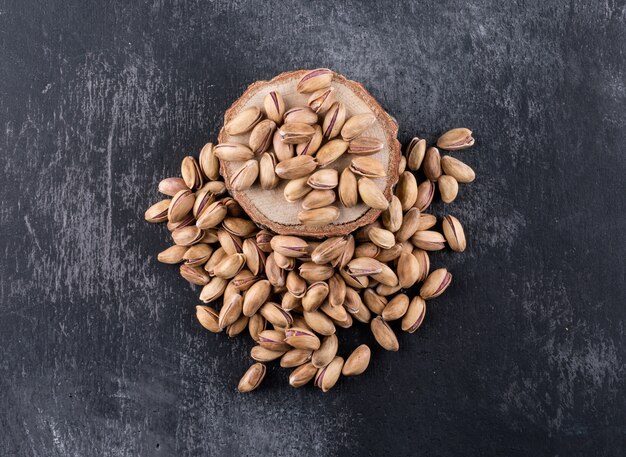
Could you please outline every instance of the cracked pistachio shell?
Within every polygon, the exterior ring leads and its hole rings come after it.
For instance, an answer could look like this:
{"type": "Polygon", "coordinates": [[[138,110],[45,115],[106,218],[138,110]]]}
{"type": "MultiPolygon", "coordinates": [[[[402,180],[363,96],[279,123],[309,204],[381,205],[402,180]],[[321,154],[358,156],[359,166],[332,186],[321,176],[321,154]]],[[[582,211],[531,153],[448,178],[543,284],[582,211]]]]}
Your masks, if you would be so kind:
{"type": "Polygon", "coordinates": [[[194,157],[188,156],[183,159],[181,163],[181,173],[182,177],[186,184],[189,189],[197,189],[203,186],[203,177],[202,172],[198,163],[194,157]]]}
{"type": "Polygon", "coordinates": [[[341,102],[335,102],[329,109],[324,117],[322,128],[323,134],[326,138],[331,139],[339,135],[345,122],[346,112],[345,105],[341,102]]]}
{"type": "Polygon", "coordinates": [[[386,229],[392,232],[397,232],[400,228],[402,224],[403,220],[403,212],[401,203],[397,196],[392,196],[389,206],[382,214],[382,222],[386,229]]]}
{"type": "Polygon", "coordinates": [[[463,252],[466,248],[466,239],[462,225],[456,217],[449,215],[444,218],[442,225],[444,235],[451,249],[457,252],[463,252]]]}
{"type": "Polygon", "coordinates": [[[200,267],[184,264],[179,267],[181,277],[182,276],[186,280],[191,283],[196,285],[203,286],[207,284],[211,279],[207,272],[200,267]]]}
{"type": "Polygon", "coordinates": [[[377,159],[370,157],[365,156],[363,157],[358,157],[351,160],[350,169],[356,174],[367,177],[374,178],[378,178],[387,176],[385,169],[381,163],[377,159]]]}
{"type": "Polygon", "coordinates": [[[242,249],[243,253],[246,259],[246,265],[250,271],[253,276],[258,275],[264,271],[265,259],[265,255],[258,247],[255,240],[251,238],[243,240],[242,249]]]}
{"type": "Polygon", "coordinates": [[[370,241],[376,245],[384,249],[389,249],[393,247],[396,243],[395,237],[393,233],[388,230],[381,228],[377,227],[373,227],[368,234],[370,241]]]}
{"type": "Polygon", "coordinates": [[[236,171],[231,175],[230,180],[231,186],[233,190],[238,191],[246,190],[252,186],[258,177],[259,169],[258,162],[255,160],[248,160],[236,171]]]}
{"type": "Polygon", "coordinates": [[[239,294],[234,294],[229,297],[228,301],[225,300],[219,313],[218,325],[222,329],[226,328],[238,320],[242,313],[243,297],[239,294]]]}
{"type": "Polygon", "coordinates": [[[286,343],[284,341],[285,336],[284,331],[276,330],[264,330],[259,333],[258,337],[258,341],[259,345],[268,349],[275,351],[279,351],[286,352],[292,348],[286,343]]]}
{"type": "Polygon", "coordinates": [[[303,364],[297,368],[290,374],[289,379],[289,383],[293,388],[298,388],[308,383],[312,379],[314,378],[318,370],[311,362],[306,362],[308,363],[303,364]]]}
{"type": "Polygon", "coordinates": [[[371,350],[366,344],[362,344],[355,349],[345,361],[342,371],[342,376],[356,376],[362,374],[366,370],[369,365],[371,356],[371,350]]]}
{"type": "Polygon", "coordinates": [[[196,227],[203,229],[207,229],[215,227],[219,225],[225,218],[227,214],[227,209],[225,205],[220,201],[216,201],[207,206],[200,210],[199,214],[197,216],[196,227]]]}
{"type": "Polygon", "coordinates": [[[311,138],[307,142],[301,143],[296,145],[296,155],[315,155],[321,145],[323,138],[322,130],[320,124],[313,125],[315,132],[311,138]]]}
{"type": "Polygon", "coordinates": [[[279,358],[286,352],[285,350],[275,351],[259,345],[258,345],[251,348],[250,355],[252,359],[258,362],[269,362],[275,360],[279,358]]]}
{"type": "Polygon", "coordinates": [[[294,348],[311,350],[314,351],[320,348],[321,343],[319,339],[312,330],[306,328],[293,326],[285,330],[285,341],[294,348]]]}
{"type": "Polygon", "coordinates": [[[165,199],[156,203],[146,210],[144,217],[147,222],[156,223],[163,222],[168,220],[168,209],[170,205],[171,201],[170,199],[165,199]]]}
{"type": "Polygon", "coordinates": [[[232,118],[229,122],[227,122],[224,129],[228,135],[239,135],[249,131],[262,119],[263,115],[259,107],[251,107],[243,110],[232,118]]]}
{"type": "Polygon", "coordinates": [[[269,322],[274,326],[280,328],[285,328],[290,326],[293,322],[293,318],[289,312],[283,309],[279,304],[271,302],[267,302],[260,308],[259,313],[269,322]]]}
{"type": "Polygon", "coordinates": [[[382,150],[385,144],[380,140],[376,138],[370,137],[358,137],[349,142],[348,153],[359,155],[364,155],[373,154],[382,150]]]}
{"type": "Polygon", "coordinates": [[[255,390],[261,383],[266,373],[266,366],[261,363],[255,363],[247,370],[239,382],[238,387],[239,392],[246,393],[255,390]]]}
{"type": "Polygon", "coordinates": [[[269,147],[272,142],[273,137],[276,127],[276,123],[269,119],[265,119],[257,124],[251,131],[248,143],[253,154],[259,154],[265,152],[269,147]]]}
{"type": "Polygon", "coordinates": [[[208,306],[202,305],[198,305],[196,308],[196,315],[197,319],[202,326],[213,333],[218,333],[222,331],[218,324],[219,316],[217,312],[214,308],[208,306]]]}
{"type": "Polygon", "coordinates": [[[330,237],[317,246],[311,253],[311,260],[317,264],[323,264],[328,263],[339,256],[346,246],[348,237],[344,236],[339,237],[330,237]]]}
{"type": "Polygon", "coordinates": [[[187,214],[192,210],[195,202],[195,195],[190,189],[185,189],[178,192],[172,199],[168,209],[168,218],[170,222],[179,222],[184,219],[187,214]]]}
{"type": "Polygon", "coordinates": [[[406,151],[407,163],[408,168],[413,171],[418,170],[421,166],[425,155],[426,149],[426,141],[417,137],[414,137],[409,144],[406,151]]]}
{"type": "Polygon", "coordinates": [[[443,267],[432,272],[424,282],[420,290],[420,296],[426,300],[438,297],[444,292],[451,283],[452,279],[452,275],[443,267]]]}
{"type": "Polygon", "coordinates": [[[330,86],[334,73],[332,70],[325,68],[318,68],[310,71],[303,76],[298,83],[296,88],[299,93],[310,93],[330,86]]]}
{"type": "Polygon", "coordinates": [[[319,349],[313,352],[311,361],[315,367],[320,368],[327,366],[335,357],[338,349],[338,340],[337,335],[333,334],[325,337],[322,341],[319,349]]]}
{"type": "Polygon", "coordinates": [[[315,128],[308,124],[300,122],[296,123],[287,123],[282,125],[278,130],[279,135],[283,142],[289,144],[298,144],[307,142],[315,133],[315,128]]]}
{"type": "Polygon", "coordinates": [[[270,245],[274,251],[287,257],[293,257],[297,258],[306,255],[308,251],[308,243],[303,239],[295,236],[277,235],[272,238],[270,245]]]}
{"type": "Polygon", "coordinates": [[[295,145],[284,142],[278,130],[275,130],[273,137],[273,147],[278,163],[288,159],[294,157],[295,145]]]}
{"type": "Polygon", "coordinates": [[[437,146],[445,150],[460,150],[468,148],[474,145],[475,140],[472,136],[472,131],[466,128],[456,128],[446,132],[442,135],[441,135],[437,141],[437,146]]]}
{"type": "Polygon", "coordinates": [[[326,112],[332,105],[335,101],[335,89],[332,87],[326,87],[313,92],[309,97],[307,103],[310,109],[318,114],[322,114],[326,112]]]}
{"type": "Polygon", "coordinates": [[[337,170],[333,169],[320,169],[310,175],[307,181],[307,184],[314,189],[320,190],[324,190],[333,189],[337,187],[339,178],[337,170]]]}
{"type": "Polygon", "coordinates": [[[402,319],[401,326],[402,330],[411,333],[415,332],[421,325],[424,319],[426,310],[426,302],[422,297],[417,296],[413,297],[405,314],[402,319]]]}
{"type": "Polygon", "coordinates": [[[415,207],[422,211],[426,210],[432,202],[434,196],[435,188],[435,184],[428,179],[419,184],[417,197],[413,207],[415,207]]]}
{"type": "Polygon", "coordinates": [[[315,386],[320,388],[322,392],[326,392],[332,388],[337,382],[340,376],[344,362],[343,357],[335,356],[331,362],[325,367],[319,368],[314,381],[315,386]]]}
{"type": "Polygon", "coordinates": [[[304,311],[311,312],[317,310],[329,294],[329,287],[327,283],[322,281],[320,281],[312,284],[308,287],[306,292],[302,299],[302,306],[304,311]]]}
{"type": "Polygon", "coordinates": [[[189,246],[198,243],[203,236],[203,232],[200,228],[193,226],[189,226],[177,229],[172,232],[172,237],[176,245],[189,246]]]}
{"type": "Polygon", "coordinates": [[[209,245],[204,243],[199,243],[188,248],[183,255],[183,259],[185,260],[185,264],[191,266],[199,266],[203,265],[208,261],[211,256],[213,252],[213,248],[209,245]]]}
{"type": "Polygon", "coordinates": [[[281,123],[286,109],[286,105],[282,96],[279,91],[271,91],[264,97],[264,107],[267,117],[279,125],[281,123]]]}
{"type": "Polygon", "coordinates": [[[318,117],[316,113],[310,107],[306,106],[300,106],[289,109],[285,114],[283,120],[284,124],[291,123],[302,123],[312,125],[317,123],[318,117]]]}

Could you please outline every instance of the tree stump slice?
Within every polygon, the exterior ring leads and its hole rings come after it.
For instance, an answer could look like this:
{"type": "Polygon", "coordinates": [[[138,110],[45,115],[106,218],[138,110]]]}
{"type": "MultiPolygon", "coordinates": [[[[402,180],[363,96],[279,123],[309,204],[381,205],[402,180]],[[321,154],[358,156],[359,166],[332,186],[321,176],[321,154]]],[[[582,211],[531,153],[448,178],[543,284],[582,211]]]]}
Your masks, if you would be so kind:
{"type": "MultiPolygon", "coordinates": [[[[302,210],[301,201],[289,202],[285,200],[283,190],[288,181],[281,180],[280,185],[270,190],[263,190],[258,180],[251,188],[243,191],[234,191],[229,184],[230,175],[241,166],[242,162],[227,162],[221,161],[220,170],[230,194],[257,224],[278,234],[314,237],[325,237],[345,235],[376,220],[382,211],[370,208],[361,202],[353,208],[345,208],[338,200],[334,203],[340,210],[340,216],[338,220],[328,225],[313,227],[301,224],[298,220],[298,213],[302,210]]],[[[397,138],[398,127],[395,121],[360,83],[346,79],[343,75],[335,74],[331,85],[336,89],[336,99],[344,103],[346,110],[346,120],[354,115],[371,112],[376,116],[376,122],[365,131],[362,136],[374,137],[384,142],[383,150],[370,156],[381,162],[387,171],[387,177],[374,179],[387,198],[391,198],[393,186],[397,183],[401,148],[397,138]]],[[[296,91],[297,82],[310,70],[299,70],[280,74],[269,81],[258,81],[250,85],[240,98],[225,112],[224,125],[242,110],[252,106],[259,106],[263,112],[263,99],[272,89],[280,92],[285,101],[287,109],[298,106],[306,106],[309,94],[301,94],[296,91]]],[[[248,144],[249,132],[241,135],[228,135],[222,127],[218,139],[219,143],[231,142],[248,144]]],[[[342,171],[356,155],[345,153],[341,158],[327,167],[342,171]]]]}

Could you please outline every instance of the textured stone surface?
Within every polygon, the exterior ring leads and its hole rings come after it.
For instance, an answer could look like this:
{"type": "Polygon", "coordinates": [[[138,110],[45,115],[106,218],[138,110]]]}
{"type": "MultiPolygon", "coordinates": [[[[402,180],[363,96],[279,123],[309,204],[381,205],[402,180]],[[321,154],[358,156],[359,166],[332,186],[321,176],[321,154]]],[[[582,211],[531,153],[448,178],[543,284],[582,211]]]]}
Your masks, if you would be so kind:
{"type": "MultiPolygon", "coordinates": [[[[625,315],[626,141],[626,8],[624,0],[584,1],[325,2],[169,1],[6,0],[0,3],[0,167],[0,427],[0,454],[15,456],[193,456],[206,455],[345,456],[382,455],[621,456],[625,454],[625,315]],[[448,127],[469,126],[476,132],[477,148],[457,154],[477,169],[477,182],[461,187],[459,200],[449,207],[434,206],[436,214],[453,213],[466,225],[468,252],[433,254],[433,266],[447,265],[455,275],[452,288],[428,307],[425,325],[414,335],[401,334],[399,354],[374,350],[371,368],[363,377],[341,381],[329,394],[286,386],[287,371],[271,367],[262,389],[248,396],[236,394],[235,384],[248,365],[249,340],[208,334],[195,323],[193,311],[198,291],[182,282],[174,268],[156,263],[156,253],[168,244],[166,230],[143,223],[143,210],[158,197],[155,190],[160,178],[177,173],[180,159],[217,135],[222,113],[250,83],[293,68],[328,66],[364,84],[398,120],[403,143],[417,132],[431,140],[448,127]]],[[[343,351],[371,338],[364,330],[342,335],[343,351]]]]}

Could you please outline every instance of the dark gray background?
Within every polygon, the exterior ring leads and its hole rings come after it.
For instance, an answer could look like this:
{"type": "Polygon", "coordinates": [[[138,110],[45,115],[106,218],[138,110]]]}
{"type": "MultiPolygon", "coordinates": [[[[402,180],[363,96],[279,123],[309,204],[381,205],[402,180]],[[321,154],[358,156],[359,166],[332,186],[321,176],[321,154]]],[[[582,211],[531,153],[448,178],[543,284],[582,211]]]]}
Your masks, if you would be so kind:
{"type": "MultiPolygon", "coordinates": [[[[317,2],[187,1],[49,1],[5,0],[0,2],[0,101],[2,177],[0,185],[0,454],[11,456],[169,456],[203,455],[350,456],[379,455],[620,456],[626,454],[624,359],[626,184],[626,8],[624,0],[591,1],[317,2]],[[415,335],[401,334],[399,354],[375,349],[371,368],[363,377],[341,381],[331,393],[287,387],[287,371],[272,367],[260,391],[239,396],[234,386],[248,364],[249,339],[209,334],[194,321],[197,291],[154,257],[168,244],[167,230],[144,223],[143,210],[159,198],[155,189],[159,179],[178,173],[180,160],[216,137],[224,111],[250,83],[287,70],[327,66],[364,84],[398,120],[403,144],[416,134],[432,140],[449,127],[468,126],[474,130],[478,146],[456,155],[476,168],[478,180],[461,188],[459,199],[450,207],[434,206],[435,214],[454,213],[465,225],[470,244],[466,254],[434,253],[433,266],[447,265],[455,275],[452,288],[429,306],[425,324],[415,335]]],[[[362,331],[341,333],[345,349],[372,338],[362,331]]]]}

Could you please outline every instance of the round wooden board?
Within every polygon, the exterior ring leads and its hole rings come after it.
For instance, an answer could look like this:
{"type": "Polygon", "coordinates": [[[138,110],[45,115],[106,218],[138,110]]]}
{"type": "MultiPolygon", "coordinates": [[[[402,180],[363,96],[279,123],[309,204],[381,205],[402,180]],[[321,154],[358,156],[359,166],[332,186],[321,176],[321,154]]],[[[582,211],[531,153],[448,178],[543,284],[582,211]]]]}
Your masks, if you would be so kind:
{"type": "MultiPolygon", "coordinates": [[[[283,190],[288,181],[282,180],[279,186],[271,190],[262,190],[258,181],[250,188],[244,191],[233,191],[229,185],[229,176],[242,165],[237,162],[227,162],[221,161],[220,172],[225,180],[228,190],[250,217],[259,225],[279,234],[318,237],[324,237],[344,235],[372,222],[378,218],[380,210],[371,209],[361,202],[353,208],[344,208],[338,200],[335,204],[341,211],[339,219],[333,223],[317,227],[306,226],[299,222],[297,216],[301,209],[301,201],[289,203],[284,199],[283,190]]],[[[362,135],[377,138],[384,143],[383,150],[371,156],[381,162],[387,171],[387,177],[374,180],[384,193],[387,198],[391,198],[392,190],[398,179],[398,167],[401,153],[397,135],[398,127],[395,121],[378,103],[361,84],[347,79],[341,75],[335,74],[331,85],[335,88],[338,100],[344,103],[346,108],[346,119],[356,114],[371,112],[376,116],[376,122],[362,135]]],[[[275,90],[281,93],[288,109],[298,106],[306,106],[309,94],[301,94],[296,91],[296,86],[301,77],[311,70],[299,70],[280,74],[269,81],[258,81],[249,86],[242,96],[225,112],[224,125],[242,110],[251,106],[259,106],[263,111],[263,99],[270,91],[275,90]]],[[[220,143],[232,142],[248,144],[249,133],[235,136],[228,135],[222,127],[218,139],[220,143]]],[[[329,166],[340,171],[347,167],[354,155],[346,153],[338,160],[329,166]]]]}

